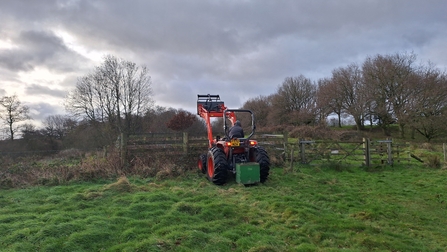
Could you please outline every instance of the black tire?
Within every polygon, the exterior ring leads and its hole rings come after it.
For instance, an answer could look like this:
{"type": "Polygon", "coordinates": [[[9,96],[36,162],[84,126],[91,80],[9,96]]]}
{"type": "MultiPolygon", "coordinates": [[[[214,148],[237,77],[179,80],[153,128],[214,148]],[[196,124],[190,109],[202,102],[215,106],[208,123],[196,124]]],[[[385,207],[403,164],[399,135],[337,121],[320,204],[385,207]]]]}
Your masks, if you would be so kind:
{"type": "Polygon", "coordinates": [[[201,154],[199,157],[198,162],[197,164],[200,171],[204,174],[205,174],[207,170],[206,166],[207,160],[207,155],[205,154],[201,154]]]}
{"type": "Polygon", "coordinates": [[[263,147],[258,146],[256,149],[255,154],[256,152],[256,162],[259,163],[260,167],[260,182],[263,183],[266,181],[269,175],[270,163],[270,161],[266,151],[263,147]]]}
{"type": "Polygon", "coordinates": [[[206,166],[207,168],[206,172],[208,180],[212,182],[217,185],[221,185],[225,184],[227,180],[228,168],[228,162],[227,162],[225,154],[223,150],[217,147],[212,147],[208,152],[207,158],[207,162],[206,166]]]}

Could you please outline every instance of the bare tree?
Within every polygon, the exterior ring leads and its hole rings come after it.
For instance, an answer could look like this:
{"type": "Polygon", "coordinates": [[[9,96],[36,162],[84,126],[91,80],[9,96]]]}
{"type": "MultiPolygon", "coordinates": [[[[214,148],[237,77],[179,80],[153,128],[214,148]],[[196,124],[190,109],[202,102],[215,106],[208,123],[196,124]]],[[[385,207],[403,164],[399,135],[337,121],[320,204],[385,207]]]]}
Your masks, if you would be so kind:
{"type": "Polygon", "coordinates": [[[243,104],[242,108],[250,110],[254,113],[257,127],[264,127],[269,125],[268,116],[272,109],[272,96],[257,96],[259,97],[252,98],[247,101],[243,104]]]}
{"type": "Polygon", "coordinates": [[[119,132],[131,132],[135,130],[137,121],[150,109],[153,104],[152,96],[151,79],[147,68],[138,66],[134,63],[127,61],[108,55],[101,66],[95,68],[94,72],[83,77],[78,80],[76,88],[67,96],[66,107],[67,111],[76,116],[95,122],[106,122],[119,132]]]}
{"type": "Polygon", "coordinates": [[[416,95],[412,96],[411,107],[408,108],[411,113],[412,120],[410,123],[414,130],[425,137],[427,141],[439,137],[446,136],[447,128],[445,121],[447,113],[447,78],[446,74],[435,68],[430,63],[427,67],[422,67],[418,73],[418,78],[416,82],[418,84],[415,89],[415,93],[416,95]]]}
{"type": "Polygon", "coordinates": [[[44,125],[44,130],[46,135],[53,139],[62,139],[71,131],[77,126],[77,122],[67,116],[59,115],[51,115],[47,117],[43,123],[44,125]]]}
{"type": "Polygon", "coordinates": [[[316,122],[316,93],[317,87],[310,79],[306,78],[302,75],[295,77],[289,77],[285,79],[282,85],[278,87],[278,91],[273,97],[272,104],[273,118],[277,120],[277,124],[288,124],[295,125],[310,124],[316,122]]]}
{"type": "Polygon", "coordinates": [[[364,117],[366,113],[366,108],[368,103],[366,89],[363,79],[361,68],[356,64],[351,64],[346,67],[342,67],[334,70],[332,73],[331,83],[335,86],[330,90],[334,98],[336,104],[341,107],[341,112],[346,112],[352,116],[356,125],[357,130],[364,128],[364,117]]]}
{"type": "Polygon", "coordinates": [[[337,123],[340,128],[341,126],[341,116],[343,112],[343,108],[342,99],[340,96],[339,86],[335,82],[330,79],[325,78],[318,80],[317,99],[317,104],[321,115],[320,120],[326,119],[329,114],[334,113],[337,115],[337,123]]]}
{"type": "Polygon", "coordinates": [[[13,95],[14,96],[5,96],[0,99],[0,118],[2,119],[4,124],[8,126],[9,132],[9,136],[11,140],[14,140],[14,136],[16,132],[20,130],[20,128],[17,123],[30,119],[29,112],[29,107],[22,105],[17,96],[13,95]]]}
{"type": "Polygon", "coordinates": [[[408,123],[405,119],[406,105],[408,103],[413,91],[411,84],[411,76],[414,71],[414,62],[417,57],[413,54],[396,54],[392,55],[378,55],[373,58],[370,57],[366,59],[362,67],[363,75],[367,88],[374,91],[370,99],[373,103],[373,112],[377,119],[385,134],[389,135],[389,127],[391,123],[398,122],[402,138],[404,135],[404,126],[408,123]]]}

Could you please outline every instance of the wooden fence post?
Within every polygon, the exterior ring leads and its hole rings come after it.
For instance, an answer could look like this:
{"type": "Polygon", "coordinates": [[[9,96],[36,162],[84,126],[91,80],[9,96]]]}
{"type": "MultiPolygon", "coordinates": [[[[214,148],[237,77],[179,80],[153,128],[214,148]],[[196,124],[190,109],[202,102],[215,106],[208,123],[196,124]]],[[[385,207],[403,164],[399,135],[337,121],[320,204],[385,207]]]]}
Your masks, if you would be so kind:
{"type": "Polygon", "coordinates": [[[290,161],[290,171],[293,171],[293,162],[294,162],[293,158],[294,158],[293,154],[294,150],[293,146],[291,146],[290,161]]]}
{"type": "Polygon", "coordinates": [[[370,139],[368,138],[363,138],[364,155],[365,165],[366,167],[370,167],[370,162],[371,158],[370,153],[370,139]]]}
{"type": "Polygon", "coordinates": [[[108,154],[108,149],[107,151],[108,147],[109,146],[103,146],[103,158],[107,158],[108,154]]]}
{"type": "Polygon", "coordinates": [[[446,145],[447,144],[443,143],[443,148],[444,162],[446,162],[446,145]]]}
{"type": "Polygon", "coordinates": [[[188,142],[189,138],[188,140],[188,134],[187,132],[183,132],[183,151],[185,155],[188,154],[188,144],[189,140],[188,142]]]}
{"type": "Polygon", "coordinates": [[[124,166],[127,162],[126,157],[127,159],[127,135],[123,133],[121,133],[120,136],[120,156],[121,166],[124,166]]]}
{"type": "Polygon", "coordinates": [[[288,140],[288,133],[286,130],[283,134],[283,139],[284,143],[283,141],[284,155],[284,162],[287,158],[287,154],[288,140]]]}
{"type": "Polygon", "coordinates": [[[305,164],[306,163],[305,152],[305,146],[304,139],[300,139],[299,143],[300,149],[300,151],[301,163],[305,164]]]}
{"type": "Polygon", "coordinates": [[[390,141],[387,142],[387,149],[388,159],[388,163],[389,165],[393,165],[393,161],[392,146],[392,139],[390,138],[386,139],[390,141]]]}

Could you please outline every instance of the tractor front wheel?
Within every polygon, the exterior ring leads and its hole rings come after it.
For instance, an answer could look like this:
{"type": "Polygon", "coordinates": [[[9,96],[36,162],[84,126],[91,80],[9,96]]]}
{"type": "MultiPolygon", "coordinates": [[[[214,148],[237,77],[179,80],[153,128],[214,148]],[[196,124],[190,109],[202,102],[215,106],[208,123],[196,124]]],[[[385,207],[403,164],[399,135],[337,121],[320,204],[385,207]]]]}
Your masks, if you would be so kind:
{"type": "Polygon", "coordinates": [[[222,185],[226,183],[228,171],[228,162],[227,162],[225,154],[223,150],[217,147],[213,147],[208,151],[206,167],[207,167],[207,179],[217,185],[222,185]]]}
{"type": "Polygon", "coordinates": [[[204,174],[208,171],[206,171],[207,155],[205,154],[201,154],[199,157],[198,162],[197,164],[200,171],[204,174]]]}

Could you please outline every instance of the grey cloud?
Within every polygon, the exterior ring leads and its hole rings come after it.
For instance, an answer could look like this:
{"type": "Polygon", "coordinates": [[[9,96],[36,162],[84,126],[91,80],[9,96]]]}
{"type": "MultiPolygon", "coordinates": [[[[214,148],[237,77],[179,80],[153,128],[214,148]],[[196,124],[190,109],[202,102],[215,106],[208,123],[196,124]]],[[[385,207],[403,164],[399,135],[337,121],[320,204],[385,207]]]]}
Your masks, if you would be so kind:
{"type": "Polygon", "coordinates": [[[356,0],[336,1],[317,0],[313,1],[295,0],[272,1],[268,0],[188,1],[180,0],[150,1],[84,0],[47,0],[38,1],[1,1],[0,6],[0,38],[9,38],[18,47],[9,49],[0,49],[0,70],[12,83],[18,71],[26,72],[39,66],[64,75],[66,79],[61,83],[36,84],[27,86],[27,94],[46,94],[58,97],[65,91],[75,86],[76,78],[85,75],[96,64],[73,51],[56,34],[56,30],[62,30],[73,36],[76,42],[87,50],[105,52],[141,64],[147,65],[150,70],[156,103],[178,108],[195,108],[196,95],[203,93],[220,94],[229,107],[238,107],[249,97],[274,93],[285,77],[303,75],[314,80],[324,77],[329,77],[333,69],[352,63],[361,63],[367,56],[408,51],[414,51],[422,59],[446,66],[447,58],[444,48],[447,41],[447,20],[445,16],[446,0],[409,1],[405,0],[386,1],[380,0],[360,1],[356,0]]]}
{"type": "MultiPolygon", "coordinates": [[[[338,1],[278,1],[274,2],[269,1],[199,2],[179,1],[159,1],[137,2],[133,7],[129,7],[127,2],[109,2],[89,5],[81,1],[83,8],[76,16],[72,15],[66,18],[77,18],[77,22],[70,22],[65,25],[84,35],[85,42],[103,38],[112,46],[131,46],[138,50],[170,51],[175,52],[209,55],[224,53],[235,54],[242,51],[254,49],[260,44],[266,43],[275,38],[292,35],[311,40],[321,37],[329,37],[340,32],[349,33],[364,30],[379,29],[383,25],[399,28],[414,23],[414,16],[423,14],[434,16],[425,21],[432,23],[444,14],[439,9],[426,7],[427,3],[414,3],[410,4],[406,1],[394,1],[385,6],[382,1],[346,1],[342,3],[338,1]]],[[[439,4],[441,1],[431,1],[439,4]]]]}
{"type": "Polygon", "coordinates": [[[37,103],[26,103],[26,104],[30,109],[30,115],[33,120],[39,122],[43,122],[47,117],[51,115],[64,114],[64,111],[57,107],[52,104],[44,102],[39,102],[37,103]]]}
{"type": "Polygon", "coordinates": [[[67,91],[63,90],[49,88],[48,86],[41,85],[35,84],[31,84],[26,87],[25,92],[28,95],[44,95],[53,96],[58,98],[62,98],[66,96],[67,95],[67,91]]]}
{"type": "Polygon", "coordinates": [[[61,38],[57,37],[52,31],[40,31],[26,30],[17,35],[13,39],[16,48],[0,50],[0,64],[13,71],[29,71],[34,69],[35,67],[43,65],[56,72],[71,72],[77,70],[76,63],[81,63],[84,58],[72,51],[65,45],[61,38]]]}

